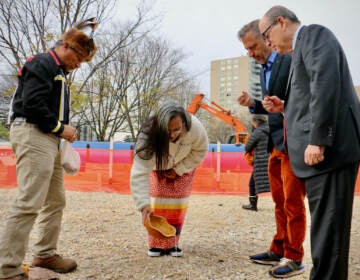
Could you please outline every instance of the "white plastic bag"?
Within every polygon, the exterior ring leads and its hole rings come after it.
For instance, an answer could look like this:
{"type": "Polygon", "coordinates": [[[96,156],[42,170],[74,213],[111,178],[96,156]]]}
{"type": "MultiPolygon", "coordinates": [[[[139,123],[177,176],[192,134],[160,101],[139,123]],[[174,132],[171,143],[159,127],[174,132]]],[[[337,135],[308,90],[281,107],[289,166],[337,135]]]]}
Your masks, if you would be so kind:
{"type": "Polygon", "coordinates": [[[70,142],[66,141],[65,140],[60,150],[61,156],[61,163],[64,170],[68,175],[76,175],[80,169],[81,161],[79,153],[75,150],[72,147],[70,142]]]}

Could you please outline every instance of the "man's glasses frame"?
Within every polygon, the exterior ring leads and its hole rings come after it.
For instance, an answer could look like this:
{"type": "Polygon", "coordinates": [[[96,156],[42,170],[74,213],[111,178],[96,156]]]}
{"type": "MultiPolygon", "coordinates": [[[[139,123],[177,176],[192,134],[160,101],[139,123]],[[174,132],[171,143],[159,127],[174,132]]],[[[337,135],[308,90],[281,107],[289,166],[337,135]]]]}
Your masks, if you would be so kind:
{"type": "Polygon", "coordinates": [[[266,41],[268,38],[268,34],[270,31],[278,22],[277,20],[274,20],[261,34],[266,41]]]}

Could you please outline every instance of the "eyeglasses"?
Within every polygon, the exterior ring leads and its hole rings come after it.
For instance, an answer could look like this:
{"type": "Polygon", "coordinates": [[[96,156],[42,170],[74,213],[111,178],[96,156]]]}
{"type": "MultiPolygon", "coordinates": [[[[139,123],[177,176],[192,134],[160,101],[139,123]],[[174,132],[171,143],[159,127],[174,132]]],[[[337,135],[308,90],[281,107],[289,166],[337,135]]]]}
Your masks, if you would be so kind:
{"type": "Polygon", "coordinates": [[[262,35],[265,40],[269,39],[268,36],[269,31],[270,33],[271,28],[275,26],[278,22],[276,19],[275,21],[270,24],[265,30],[266,31],[262,32],[262,35]]]}

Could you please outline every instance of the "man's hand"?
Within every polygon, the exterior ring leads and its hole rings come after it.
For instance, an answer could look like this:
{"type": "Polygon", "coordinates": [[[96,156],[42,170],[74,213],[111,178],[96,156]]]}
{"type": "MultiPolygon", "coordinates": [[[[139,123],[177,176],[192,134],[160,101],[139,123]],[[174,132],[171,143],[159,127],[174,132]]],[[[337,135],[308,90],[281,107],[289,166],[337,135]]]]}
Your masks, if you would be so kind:
{"type": "Polygon", "coordinates": [[[254,107],[254,102],[250,95],[247,92],[243,91],[242,91],[239,96],[237,100],[239,104],[239,105],[251,107],[254,107]]]}
{"type": "Polygon", "coordinates": [[[306,164],[311,166],[314,165],[318,164],[324,160],[324,156],[325,146],[308,145],[304,153],[304,160],[306,164]]]}
{"type": "Polygon", "coordinates": [[[64,129],[60,136],[61,137],[66,140],[70,142],[73,142],[77,140],[77,130],[73,127],[69,125],[64,125],[64,129]]]}
{"type": "Polygon", "coordinates": [[[279,98],[276,96],[265,96],[262,102],[262,104],[265,110],[271,113],[282,112],[284,111],[284,101],[279,98]]]}

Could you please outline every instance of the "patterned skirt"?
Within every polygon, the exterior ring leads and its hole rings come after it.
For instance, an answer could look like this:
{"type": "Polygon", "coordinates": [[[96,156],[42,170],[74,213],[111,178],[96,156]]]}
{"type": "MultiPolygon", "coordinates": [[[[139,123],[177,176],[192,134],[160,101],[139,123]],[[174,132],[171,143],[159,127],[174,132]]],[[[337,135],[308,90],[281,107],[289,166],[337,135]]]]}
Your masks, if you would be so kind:
{"type": "Polygon", "coordinates": [[[149,248],[169,249],[177,246],[188,206],[195,170],[191,172],[172,180],[168,179],[161,175],[161,172],[155,171],[151,172],[150,181],[150,203],[154,214],[161,216],[167,219],[168,223],[172,225],[176,228],[176,234],[175,238],[158,238],[148,235],[148,244],[149,248]]]}

